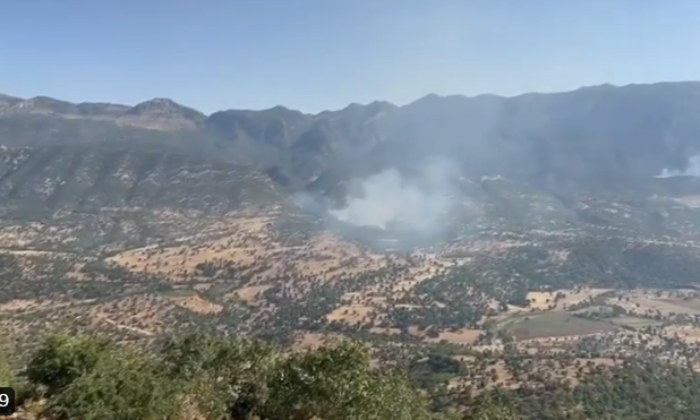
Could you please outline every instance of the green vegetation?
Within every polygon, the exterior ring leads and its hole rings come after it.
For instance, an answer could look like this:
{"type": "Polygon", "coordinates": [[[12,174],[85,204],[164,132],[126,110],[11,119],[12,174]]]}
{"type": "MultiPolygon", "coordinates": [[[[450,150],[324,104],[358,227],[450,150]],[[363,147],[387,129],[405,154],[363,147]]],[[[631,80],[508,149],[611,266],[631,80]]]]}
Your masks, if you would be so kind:
{"type": "MultiPolygon", "coordinates": [[[[42,415],[57,419],[94,420],[107,418],[121,420],[183,419],[188,418],[246,420],[308,420],[313,419],[356,420],[429,420],[444,419],[479,420],[691,420],[700,417],[700,375],[688,367],[652,360],[628,360],[615,367],[593,366],[584,376],[584,366],[578,366],[580,383],[575,387],[565,380],[523,384],[517,388],[494,387],[473,395],[466,391],[450,392],[440,385],[452,375],[473,375],[447,354],[434,352],[409,364],[407,377],[395,368],[371,367],[371,353],[366,346],[348,341],[306,352],[287,354],[270,345],[254,340],[226,338],[203,334],[170,337],[152,352],[143,352],[88,336],[52,336],[34,351],[20,375],[28,382],[20,401],[28,410],[41,400],[42,415]]],[[[512,372],[521,372],[529,362],[527,355],[514,352],[504,359],[512,372]]],[[[0,369],[1,385],[17,385],[17,375],[5,362],[0,369]]]]}
{"type": "Polygon", "coordinates": [[[613,324],[625,327],[636,329],[640,329],[644,328],[662,325],[662,322],[651,319],[637,317],[631,316],[622,316],[618,317],[609,319],[613,324]]]}
{"type": "Polygon", "coordinates": [[[689,369],[655,361],[635,360],[611,370],[599,370],[586,377],[582,383],[575,387],[558,386],[540,387],[522,387],[517,390],[498,390],[484,397],[495,400],[528,419],[549,420],[597,420],[601,419],[620,420],[684,420],[697,419],[700,414],[700,375],[689,369]]]}
{"type": "Polygon", "coordinates": [[[118,352],[111,351],[99,358],[92,368],[84,371],[59,391],[50,395],[50,412],[60,418],[95,420],[108,418],[119,420],[140,419],[144,420],[168,418],[179,413],[178,405],[180,396],[174,383],[158,371],[158,366],[143,355],[133,352],[123,350],[118,352]]]}
{"type": "Polygon", "coordinates": [[[609,323],[600,321],[585,319],[563,312],[546,313],[519,317],[510,321],[508,328],[510,334],[519,339],[531,339],[545,337],[570,336],[592,334],[613,331],[617,328],[609,323]]]}
{"type": "Polygon", "coordinates": [[[434,418],[428,411],[426,402],[405,377],[395,372],[381,371],[371,368],[369,350],[360,344],[347,342],[305,353],[285,355],[276,349],[257,341],[226,339],[200,334],[168,339],[154,355],[116,346],[98,338],[57,336],[51,337],[36,350],[27,364],[26,375],[35,398],[47,398],[46,414],[62,419],[79,419],[94,420],[108,418],[122,420],[178,418],[186,413],[195,413],[205,418],[242,420],[255,418],[268,420],[321,419],[415,420],[434,418]]]}
{"type": "Polygon", "coordinates": [[[10,365],[8,361],[4,356],[0,354],[0,387],[6,387],[15,385],[15,377],[10,365]]]}

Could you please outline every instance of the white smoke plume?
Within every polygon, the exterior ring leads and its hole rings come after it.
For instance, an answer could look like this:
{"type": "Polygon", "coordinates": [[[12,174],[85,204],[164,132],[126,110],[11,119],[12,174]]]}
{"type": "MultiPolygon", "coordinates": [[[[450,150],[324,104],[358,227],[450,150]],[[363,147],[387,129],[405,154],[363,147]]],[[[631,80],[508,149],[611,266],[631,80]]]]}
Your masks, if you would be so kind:
{"type": "Polygon", "coordinates": [[[358,226],[368,226],[386,229],[391,223],[401,223],[413,229],[423,231],[432,231],[440,227],[440,222],[451,207],[451,197],[454,193],[457,176],[456,167],[446,158],[430,159],[414,176],[404,176],[396,169],[389,169],[359,181],[355,181],[355,187],[359,188],[360,194],[348,198],[347,207],[330,212],[340,220],[358,226]]]}
{"type": "Polygon", "coordinates": [[[689,176],[696,177],[700,178],[700,155],[696,155],[689,158],[688,164],[684,170],[682,171],[675,169],[663,169],[662,173],[655,177],[660,178],[666,178],[682,176],[689,176]]]}

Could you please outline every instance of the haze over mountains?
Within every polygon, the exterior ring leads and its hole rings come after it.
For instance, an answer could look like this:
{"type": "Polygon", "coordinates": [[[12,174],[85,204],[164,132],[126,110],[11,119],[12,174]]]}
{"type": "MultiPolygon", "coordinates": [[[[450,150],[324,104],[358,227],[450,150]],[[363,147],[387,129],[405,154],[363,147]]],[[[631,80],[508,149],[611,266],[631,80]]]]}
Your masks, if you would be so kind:
{"type": "MultiPolygon", "coordinates": [[[[154,185],[165,191],[187,166],[244,167],[251,171],[263,170],[274,182],[266,187],[305,197],[309,203],[323,196],[334,198],[337,218],[360,225],[384,227],[393,220],[418,228],[429,226],[450,211],[450,197],[467,194],[468,185],[501,180],[532,188],[547,196],[568,197],[579,194],[646,195],[695,191],[692,180],[664,182],[662,178],[694,171],[690,166],[700,151],[700,82],[682,82],[617,87],[608,85],[581,88],[575,91],[551,94],[527,94],[510,98],[488,95],[474,97],[429,95],[403,107],[378,101],[367,105],[352,104],[343,109],[311,115],[280,106],[262,111],[228,110],[207,115],[167,99],[157,98],[132,107],[106,103],[71,103],[47,97],[24,99],[0,95],[0,143],[8,149],[0,183],[7,183],[5,200],[23,197],[21,184],[47,182],[42,176],[55,176],[58,187],[44,194],[54,208],[62,201],[71,207],[91,201],[86,196],[105,190],[97,186],[124,162],[133,173],[116,181],[122,194],[114,203],[138,202],[138,196],[155,202],[171,193],[153,194],[154,185]],[[78,188],[74,180],[89,160],[94,161],[93,180],[78,188]],[[31,165],[19,168],[26,157],[31,165]],[[154,182],[159,176],[169,182],[154,182]]],[[[224,193],[231,180],[221,174],[219,195],[224,193]]],[[[205,198],[208,208],[224,208],[205,198]]]]}
{"type": "Polygon", "coordinates": [[[352,104],[341,110],[309,115],[280,106],[263,111],[227,110],[207,115],[167,99],[154,99],[132,107],[105,103],[71,103],[47,97],[36,97],[28,100],[0,95],[0,142],[7,146],[26,146],[68,144],[104,144],[126,146],[162,144],[178,148],[214,152],[219,157],[251,161],[265,167],[279,166],[285,174],[306,183],[350,169],[371,172],[393,165],[407,171],[415,161],[434,154],[449,155],[457,160],[461,171],[472,176],[495,176],[514,177],[548,185],[566,182],[592,182],[630,177],[648,177],[660,174],[664,169],[683,170],[691,156],[700,151],[698,115],[700,111],[700,82],[618,86],[607,85],[582,88],[576,91],[552,94],[528,94],[510,98],[487,95],[474,97],[429,95],[401,108],[382,101],[366,105],[352,104]]]}

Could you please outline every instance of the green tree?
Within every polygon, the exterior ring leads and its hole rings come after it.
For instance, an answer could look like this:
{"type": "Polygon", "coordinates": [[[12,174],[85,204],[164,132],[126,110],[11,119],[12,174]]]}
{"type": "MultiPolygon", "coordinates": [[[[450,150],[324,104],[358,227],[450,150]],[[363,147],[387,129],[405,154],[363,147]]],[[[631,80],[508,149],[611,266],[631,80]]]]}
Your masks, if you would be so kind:
{"type": "Polygon", "coordinates": [[[198,411],[215,418],[245,419],[261,410],[267,399],[268,390],[267,385],[279,358],[279,354],[274,348],[259,341],[240,339],[231,339],[196,333],[183,336],[176,336],[169,339],[161,350],[162,368],[171,378],[182,383],[188,390],[190,402],[196,406],[198,411]]]}
{"type": "Polygon", "coordinates": [[[90,372],[101,359],[109,355],[110,343],[106,340],[90,337],[72,337],[65,335],[55,335],[48,338],[32,356],[27,366],[26,374],[27,378],[31,383],[41,386],[48,396],[56,394],[82,375],[90,372]]]}
{"type": "Polygon", "coordinates": [[[371,369],[369,351],[362,345],[351,343],[345,343],[335,347],[325,347],[314,351],[292,356],[283,362],[270,383],[270,396],[266,408],[265,417],[272,420],[305,420],[313,418],[341,420],[401,420],[426,419],[428,415],[424,401],[415,391],[405,377],[391,374],[383,374],[371,369]]]}
{"type": "Polygon", "coordinates": [[[180,412],[182,397],[174,382],[158,371],[159,367],[143,355],[133,352],[122,350],[113,352],[107,357],[100,358],[92,368],[76,378],[64,388],[50,402],[50,409],[53,414],[65,419],[90,420],[110,419],[115,420],[147,420],[168,418],[180,412]]]}
{"type": "Polygon", "coordinates": [[[525,420],[525,417],[518,414],[512,409],[502,404],[495,403],[489,399],[483,400],[476,409],[474,414],[465,420],[525,420]]]}

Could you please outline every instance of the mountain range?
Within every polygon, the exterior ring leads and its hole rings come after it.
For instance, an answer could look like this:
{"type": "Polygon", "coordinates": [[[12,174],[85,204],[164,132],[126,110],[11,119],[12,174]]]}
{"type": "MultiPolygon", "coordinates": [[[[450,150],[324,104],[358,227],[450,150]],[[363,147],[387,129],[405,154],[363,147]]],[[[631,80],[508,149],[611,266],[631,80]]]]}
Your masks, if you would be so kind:
{"type": "MultiPolygon", "coordinates": [[[[130,237],[129,244],[146,244],[157,238],[177,238],[178,232],[172,225],[157,235],[152,225],[162,225],[162,217],[135,216],[132,210],[225,215],[234,212],[271,212],[286,216],[311,212],[318,222],[356,238],[378,238],[393,243],[402,238],[414,245],[416,231],[443,243],[494,229],[512,231],[546,229],[618,229],[624,237],[667,235],[694,240],[700,237],[700,225],[694,199],[700,195],[700,179],[693,175],[700,151],[700,82],[618,86],[605,85],[552,94],[527,94],[509,98],[491,95],[473,97],[428,95],[403,107],[379,101],[364,105],[352,104],[341,110],[309,114],[279,106],[265,110],[225,110],[208,115],[161,97],[133,106],[104,103],[72,103],[46,97],[23,99],[0,94],[0,219],[65,223],[82,230],[89,246],[110,243],[113,238],[130,237]],[[66,214],[90,215],[109,229],[78,222],[75,216],[61,222],[66,214]],[[135,224],[141,226],[139,240],[128,234],[135,224]],[[105,212],[126,211],[105,221],[105,212]]],[[[196,230],[202,225],[194,222],[187,229],[196,230]]]]}
{"type": "Polygon", "coordinates": [[[429,95],[402,107],[386,102],[374,102],[367,105],[352,104],[341,110],[307,114],[280,106],[261,111],[227,110],[207,115],[167,99],[157,98],[132,107],[106,103],[72,103],[46,97],[26,99],[0,95],[0,143],[8,147],[74,146],[95,145],[110,149],[151,150],[200,155],[210,159],[249,163],[268,172],[279,183],[296,187],[327,188],[348,177],[365,176],[393,166],[406,172],[430,155],[449,156],[467,177],[500,176],[552,188],[575,186],[612,189],[661,174],[664,169],[684,171],[693,155],[700,153],[700,82],[679,82],[617,87],[608,85],[581,88],[570,92],[546,94],[531,93],[509,98],[484,94],[477,97],[429,95]]]}

